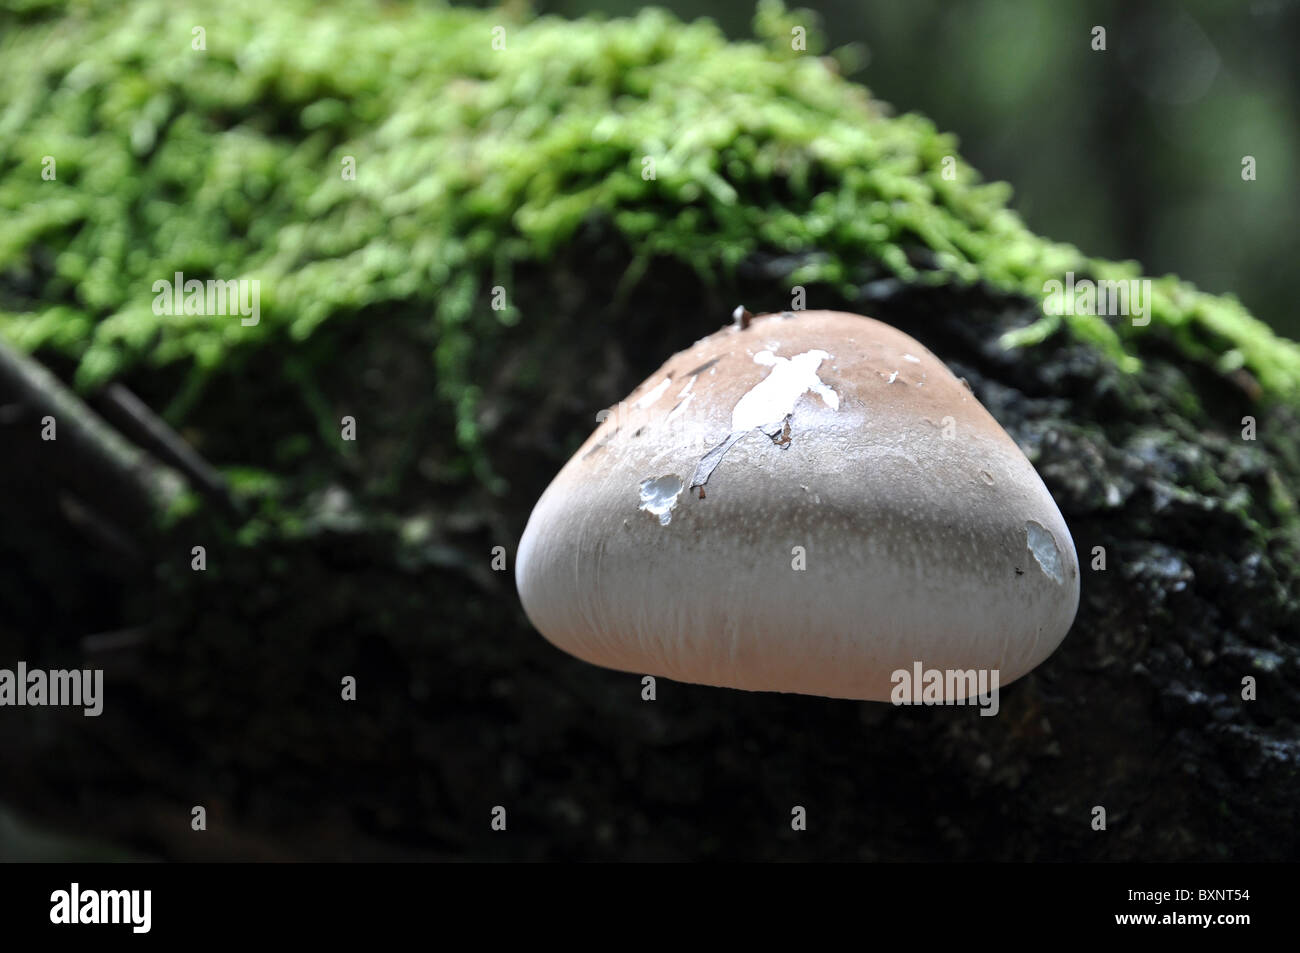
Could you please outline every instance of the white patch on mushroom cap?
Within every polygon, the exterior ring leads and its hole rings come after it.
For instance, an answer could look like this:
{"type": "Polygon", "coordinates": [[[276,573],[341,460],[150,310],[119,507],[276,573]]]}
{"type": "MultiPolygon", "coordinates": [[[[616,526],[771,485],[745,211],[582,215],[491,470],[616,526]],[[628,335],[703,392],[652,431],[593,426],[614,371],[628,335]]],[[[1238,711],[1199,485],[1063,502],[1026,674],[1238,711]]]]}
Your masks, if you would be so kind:
{"type": "Polygon", "coordinates": [[[660,524],[667,526],[671,521],[671,514],[684,487],[681,478],[672,474],[656,478],[648,478],[642,481],[639,487],[640,501],[639,509],[658,517],[660,524]]]}
{"type": "Polygon", "coordinates": [[[920,363],[920,359],[914,356],[909,353],[903,355],[905,361],[913,363],[920,363]]]}
{"type": "Polygon", "coordinates": [[[646,409],[653,405],[663,394],[667,389],[671,382],[671,378],[665,378],[662,382],[655,387],[638,400],[636,406],[640,409],[646,409]]]}
{"type": "Polygon", "coordinates": [[[665,419],[665,424],[671,422],[680,415],[685,412],[696,395],[693,392],[683,397],[680,401],[670,412],[665,419]]]}
{"type": "Polygon", "coordinates": [[[800,396],[810,390],[818,394],[831,410],[839,409],[839,396],[819,378],[817,372],[821,363],[831,357],[825,350],[814,349],[790,358],[775,356],[771,351],[763,350],[754,355],[755,363],[772,367],[771,372],[742,397],[733,410],[732,433],[742,433],[781,421],[793,412],[795,404],[800,396]]]}
{"type": "Polygon", "coordinates": [[[1030,519],[1026,524],[1027,547],[1044,573],[1058,584],[1064,585],[1065,578],[1060,551],[1053,534],[1039,523],[1030,519]]]}

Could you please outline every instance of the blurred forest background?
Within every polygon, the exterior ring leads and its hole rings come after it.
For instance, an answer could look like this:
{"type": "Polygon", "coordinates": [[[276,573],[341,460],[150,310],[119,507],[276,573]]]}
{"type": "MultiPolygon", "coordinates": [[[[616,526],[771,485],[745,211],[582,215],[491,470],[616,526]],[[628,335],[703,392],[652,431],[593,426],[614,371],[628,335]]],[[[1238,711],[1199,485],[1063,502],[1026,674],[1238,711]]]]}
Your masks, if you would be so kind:
{"type": "MultiPolygon", "coordinates": [[[[901,111],[918,111],[959,138],[964,156],[988,179],[1010,182],[1016,191],[1012,204],[1035,232],[1101,257],[1141,260],[1148,274],[1176,273],[1208,292],[1237,294],[1254,314],[1294,339],[1300,336],[1291,265],[1300,259],[1300,54],[1300,4],[1291,0],[1171,0],[1160,2],[1026,0],[867,2],[856,0],[818,0],[792,5],[816,11],[829,48],[857,44],[862,68],[849,76],[901,111]],[[1108,50],[1094,54],[1086,40],[1094,24],[1106,26],[1108,50]],[[1240,174],[1243,153],[1257,158],[1258,180],[1245,184],[1240,174]]],[[[659,5],[685,18],[711,17],[733,38],[749,37],[755,5],[747,0],[670,0],[659,5]]],[[[572,17],[590,13],[626,15],[640,8],[629,0],[537,0],[534,9],[572,17]]]]}

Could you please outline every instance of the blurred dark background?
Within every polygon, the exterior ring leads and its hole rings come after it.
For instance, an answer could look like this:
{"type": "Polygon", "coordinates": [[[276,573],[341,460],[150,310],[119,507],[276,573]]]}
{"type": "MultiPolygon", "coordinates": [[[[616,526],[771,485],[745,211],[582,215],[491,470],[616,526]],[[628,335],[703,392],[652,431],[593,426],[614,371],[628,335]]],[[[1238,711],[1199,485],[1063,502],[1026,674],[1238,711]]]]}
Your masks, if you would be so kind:
{"type": "MultiPolygon", "coordinates": [[[[960,138],[962,153],[986,178],[1007,181],[1015,188],[1014,206],[1033,230],[1097,257],[1140,260],[1151,275],[1175,273],[1213,293],[1235,293],[1256,316],[1293,338],[1300,337],[1300,313],[1295,308],[1290,266],[1300,254],[1295,214],[1300,205],[1300,4],[1283,0],[1064,3],[1047,0],[860,2],[837,0],[789,3],[815,12],[829,48],[860,45],[863,65],[852,77],[899,111],[919,111],[960,138]],[[1105,26],[1107,52],[1091,51],[1091,30],[1105,26]],[[1256,181],[1242,181],[1242,156],[1256,157],[1256,181]]],[[[750,0],[672,0],[659,4],[686,19],[709,16],[736,40],[751,37],[754,5],[750,0]]],[[[628,15],[641,7],[629,0],[537,0],[535,10],[571,17],[594,13],[628,15]]]]}

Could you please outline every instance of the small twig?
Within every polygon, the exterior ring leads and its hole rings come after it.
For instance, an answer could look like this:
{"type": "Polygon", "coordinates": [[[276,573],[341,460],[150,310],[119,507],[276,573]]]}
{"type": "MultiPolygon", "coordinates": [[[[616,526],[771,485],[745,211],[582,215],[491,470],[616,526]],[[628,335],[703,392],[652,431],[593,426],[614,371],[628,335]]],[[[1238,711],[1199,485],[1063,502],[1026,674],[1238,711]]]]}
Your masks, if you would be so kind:
{"type": "Polygon", "coordinates": [[[70,494],[60,494],[59,502],[61,510],[71,525],[103,548],[111,552],[120,560],[133,566],[142,562],[142,551],[123,530],[70,494]]]}
{"type": "Polygon", "coordinates": [[[112,411],[109,416],[148,450],[189,477],[201,492],[228,510],[234,511],[235,505],[226,481],[188,442],[133,393],[120,383],[114,383],[103,393],[103,399],[112,411]]]}
{"type": "Polygon", "coordinates": [[[22,456],[94,510],[112,515],[114,522],[125,526],[163,516],[186,491],[186,481],[175,470],[157,463],[113,429],[44,366],[0,342],[0,404],[17,403],[22,409],[16,414],[7,415],[6,442],[17,441],[5,453],[25,451],[22,456]],[[42,418],[53,418],[56,439],[42,441],[42,418]]]}

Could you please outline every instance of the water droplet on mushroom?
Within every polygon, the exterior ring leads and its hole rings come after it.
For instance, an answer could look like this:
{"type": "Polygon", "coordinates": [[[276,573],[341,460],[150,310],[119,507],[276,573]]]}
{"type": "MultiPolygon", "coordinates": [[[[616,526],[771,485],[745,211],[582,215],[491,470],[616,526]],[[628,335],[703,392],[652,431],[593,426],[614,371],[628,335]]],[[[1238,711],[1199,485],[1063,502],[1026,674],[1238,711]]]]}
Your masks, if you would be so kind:
{"type": "Polygon", "coordinates": [[[1053,534],[1035,520],[1026,521],[1027,547],[1042,571],[1057,584],[1064,584],[1065,580],[1060,551],[1053,534]]]}
{"type": "Polygon", "coordinates": [[[683,482],[678,476],[670,474],[659,478],[648,478],[642,481],[639,487],[640,497],[640,509],[658,517],[660,525],[668,525],[671,521],[673,509],[683,488],[683,482]]]}

